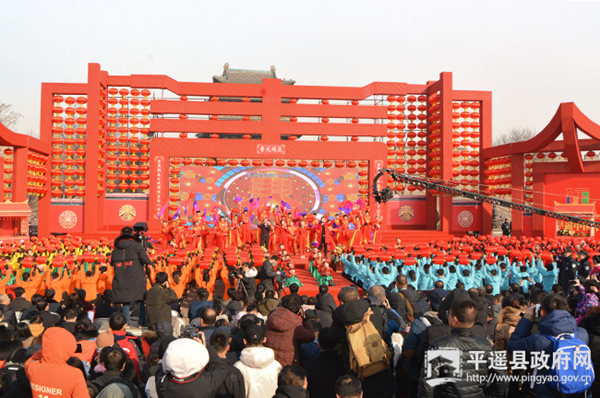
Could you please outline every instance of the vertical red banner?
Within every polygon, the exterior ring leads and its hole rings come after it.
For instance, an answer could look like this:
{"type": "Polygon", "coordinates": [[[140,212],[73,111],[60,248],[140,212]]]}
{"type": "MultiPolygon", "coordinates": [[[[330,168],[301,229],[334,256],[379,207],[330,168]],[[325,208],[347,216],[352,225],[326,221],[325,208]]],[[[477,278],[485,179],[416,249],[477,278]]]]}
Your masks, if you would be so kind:
{"type": "Polygon", "coordinates": [[[163,202],[163,193],[166,188],[163,185],[164,168],[165,160],[163,156],[157,156],[154,160],[154,187],[155,203],[155,207],[154,211],[153,218],[157,218],[160,213],[161,209],[165,204],[163,202]]]}

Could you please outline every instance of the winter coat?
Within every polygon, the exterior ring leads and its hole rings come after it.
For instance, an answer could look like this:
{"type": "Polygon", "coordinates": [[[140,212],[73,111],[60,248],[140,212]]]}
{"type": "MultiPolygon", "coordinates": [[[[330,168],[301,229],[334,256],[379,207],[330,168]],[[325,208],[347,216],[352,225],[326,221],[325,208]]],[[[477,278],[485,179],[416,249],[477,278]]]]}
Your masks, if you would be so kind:
{"type": "Polygon", "coordinates": [[[591,351],[591,360],[593,364],[596,377],[592,385],[591,392],[593,396],[600,396],[600,315],[596,314],[582,319],[578,327],[584,328],[587,332],[589,336],[589,347],[591,351]]]}
{"type": "Polygon", "coordinates": [[[155,283],[152,287],[146,294],[146,313],[148,325],[154,325],[160,321],[171,321],[171,304],[175,303],[178,299],[177,295],[173,289],[162,287],[159,283],[155,283]]]}
{"type": "MultiPolygon", "coordinates": [[[[225,365],[228,369],[228,373],[224,381],[221,385],[217,391],[215,398],[246,398],[245,390],[244,379],[239,369],[236,368],[227,361],[226,359],[220,358],[221,363],[225,365]]],[[[208,370],[212,369],[209,366],[207,369],[208,370]]]]}
{"type": "Polygon", "coordinates": [[[278,387],[276,391],[276,395],[273,396],[273,398],[309,398],[309,394],[308,390],[304,388],[299,386],[289,385],[283,385],[278,387]]]}
{"type": "Polygon", "coordinates": [[[316,311],[319,322],[323,328],[330,327],[333,322],[333,314],[337,307],[337,306],[333,297],[330,293],[324,293],[317,302],[315,306],[316,311]]]}
{"type": "MultiPolygon", "coordinates": [[[[577,332],[577,337],[586,344],[588,343],[588,334],[584,328],[577,328],[575,319],[565,310],[555,310],[537,322],[539,333],[530,335],[533,324],[530,320],[524,317],[519,321],[510,338],[508,345],[508,352],[512,353],[515,351],[524,351],[528,353],[544,351],[551,358],[553,358],[554,342],[542,334],[545,334],[554,337],[564,333],[572,333],[577,332]]],[[[554,392],[548,384],[535,384],[535,391],[538,397],[554,397],[554,392]]],[[[543,376],[548,375],[548,370],[544,369],[538,369],[538,375],[543,376]]]]}
{"type": "Polygon", "coordinates": [[[462,376],[460,380],[433,386],[427,383],[428,364],[433,370],[432,377],[441,376],[435,373],[436,363],[436,358],[428,359],[429,363],[423,366],[421,377],[419,381],[419,397],[442,397],[451,398],[455,397],[466,398],[493,397],[504,397],[508,387],[508,381],[501,382],[497,380],[487,388],[485,383],[481,383],[477,380],[467,380],[466,374],[472,375],[477,374],[485,377],[495,372],[499,375],[507,375],[506,370],[488,370],[487,360],[492,350],[491,344],[483,338],[474,335],[472,329],[453,328],[450,335],[433,341],[430,345],[431,350],[442,350],[452,348],[460,350],[460,361],[462,376]],[[476,351],[482,352],[486,362],[478,366],[478,371],[469,354],[476,351]]]}
{"type": "Polygon", "coordinates": [[[146,277],[144,271],[144,265],[152,263],[142,245],[131,236],[125,235],[121,235],[115,241],[111,259],[111,264],[114,268],[113,286],[113,301],[116,303],[127,303],[143,300],[146,292],[146,277]]]}
{"type": "Polygon", "coordinates": [[[273,298],[265,298],[265,299],[261,301],[258,305],[258,310],[261,315],[266,318],[267,318],[270,313],[276,308],[278,307],[281,301],[279,299],[273,298]]]}
{"type": "Polygon", "coordinates": [[[213,302],[211,301],[204,301],[196,300],[191,303],[190,304],[188,311],[188,317],[189,321],[191,321],[195,319],[200,317],[202,312],[205,308],[209,308],[213,306],[213,302]]]}
{"type": "Polygon", "coordinates": [[[302,322],[298,316],[287,309],[282,307],[277,307],[268,318],[265,324],[265,336],[267,339],[265,345],[273,349],[277,360],[283,366],[292,365],[299,366],[299,343],[306,343],[314,341],[315,337],[312,325],[308,320],[302,322]]]}
{"type": "MultiPolygon", "coordinates": [[[[352,325],[362,321],[370,306],[369,300],[358,300],[352,302],[346,303],[338,307],[334,312],[332,325],[329,331],[329,336],[332,343],[341,343],[342,347],[342,360],[346,373],[350,373],[349,350],[346,332],[346,326],[352,325]]],[[[391,370],[386,370],[362,380],[363,396],[365,398],[375,397],[382,398],[393,396],[397,390],[397,386],[391,370]]],[[[383,324],[384,326],[383,316],[380,311],[374,311],[370,318],[371,321],[381,336],[384,336],[383,324]]]]}
{"type": "Polygon", "coordinates": [[[335,396],[335,383],[331,382],[346,374],[341,357],[333,351],[322,351],[317,358],[309,362],[304,366],[308,373],[308,388],[311,398],[330,398],[335,396]]]}
{"type": "Polygon", "coordinates": [[[198,373],[189,376],[182,380],[175,380],[170,376],[165,375],[162,369],[159,369],[155,376],[156,388],[159,398],[169,398],[173,397],[182,398],[213,398],[227,376],[228,372],[227,366],[220,359],[212,347],[208,347],[209,361],[204,369],[198,373]]]}
{"type": "Polygon", "coordinates": [[[494,348],[495,351],[502,351],[507,350],[509,339],[515,328],[521,318],[521,310],[511,307],[505,307],[500,311],[495,331],[494,348]]]}
{"type": "Polygon", "coordinates": [[[109,385],[115,383],[120,383],[128,387],[132,394],[133,398],[139,398],[140,394],[138,389],[133,382],[125,379],[120,371],[112,370],[106,370],[103,374],[92,381],[88,382],[88,386],[94,393],[89,395],[93,398],[96,397],[101,391],[109,385]]]}
{"type": "Polygon", "coordinates": [[[275,272],[273,266],[271,262],[267,260],[263,264],[260,269],[258,276],[261,281],[264,285],[266,290],[274,290],[274,284],[275,272]]]}
{"type": "Polygon", "coordinates": [[[239,360],[234,366],[239,369],[243,376],[246,394],[246,398],[261,398],[273,396],[276,392],[278,375],[282,368],[281,364],[275,360],[275,353],[271,348],[263,347],[246,347],[242,352],[239,360]]]}
{"type": "Polygon", "coordinates": [[[75,337],[63,328],[54,327],[45,331],[42,338],[42,349],[35,353],[25,364],[25,371],[30,382],[33,395],[41,395],[48,398],[63,397],[89,397],[84,376],[79,369],[70,366],[65,362],[75,353],[77,346],[75,337]]]}

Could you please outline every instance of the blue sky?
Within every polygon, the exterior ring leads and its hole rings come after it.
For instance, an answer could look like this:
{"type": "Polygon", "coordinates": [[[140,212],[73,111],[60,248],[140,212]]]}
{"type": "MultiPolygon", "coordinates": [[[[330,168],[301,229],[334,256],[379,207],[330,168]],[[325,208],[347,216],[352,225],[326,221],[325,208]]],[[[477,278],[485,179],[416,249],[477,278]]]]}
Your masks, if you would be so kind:
{"type": "Polygon", "coordinates": [[[40,87],[42,82],[86,82],[87,62],[97,62],[111,74],[165,74],[182,81],[210,81],[213,74],[220,74],[226,61],[234,68],[267,70],[271,64],[276,66],[278,77],[295,79],[298,84],[313,85],[360,86],[376,81],[419,83],[437,79],[441,71],[453,71],[455,89],[492,90],[494,137],[513,127],[528,126],[540,131],[554,114],[560,102],[575,102],[593,121],[600,122],[600,1],[535,0],[469,1],[425,0],[399,1],[215,1],[94,1],[5,1],[0,8],[0,102],[12,104],[15,111],[25,115],[15,128],[19,132],[39,132],[40,87]]]}

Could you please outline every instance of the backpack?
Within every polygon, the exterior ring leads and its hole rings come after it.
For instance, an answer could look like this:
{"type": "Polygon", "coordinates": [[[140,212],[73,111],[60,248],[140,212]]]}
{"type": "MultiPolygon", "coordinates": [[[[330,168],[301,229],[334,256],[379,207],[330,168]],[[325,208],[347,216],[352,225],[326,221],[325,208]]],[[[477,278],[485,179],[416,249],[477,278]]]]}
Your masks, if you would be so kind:
{"type": "Polygon", "coordinates": [[[577,331],[573,335],[565,333],[555,337],[544,334],[542,334],[554,343],[553,353],[563,352],[568,359],[568,364],[565,366],[553,366],[549,371],[550,378],[547,382],[551,388],[563,394],[571,394],[584,392],[590,389],[595,378],[593,365],[591,361],[591,353],[590,348],[577,337],[577,331]],[[587,360],[575,366],[576,356],[583,356],[587,356],[587,360]]]}
{"type": "Polygon", "coordinates": [[[350,365],[350,369],[358,375],[360,379],[374,375],[389,368],[392,356],[391,352],[379,333],[370,320],[370,317],[373,313],[370,308],[365,314],[363,320],[358,323],[346,326],[347,339],[349,347],[350,365]]]}

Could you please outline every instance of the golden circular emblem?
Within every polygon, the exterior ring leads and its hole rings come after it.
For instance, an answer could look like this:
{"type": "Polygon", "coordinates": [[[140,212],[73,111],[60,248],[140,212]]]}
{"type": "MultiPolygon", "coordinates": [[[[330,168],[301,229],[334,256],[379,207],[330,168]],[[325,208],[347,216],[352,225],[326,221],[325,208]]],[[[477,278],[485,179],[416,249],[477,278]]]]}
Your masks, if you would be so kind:
{"type": "Polygon", "coordinates": [[[460,212],[459,213],[457,217],[457,221],[460,227],[464,228],[468,228],[472,226],[474,222],[474,218],[473,213],[467,210],[464,210],[460,212]]]}
{"type": "Polygon", "coordinates": [[[412,220],[414,218],[415,212],[413,207],[409,205],[403,205],[405,206],[401,206],[399,210],[398,215],[401,221],[407,222],[412,220]]]}
{"type": "Polygon", "coordinates": [[[131,205],[123,205],[119,210],[119,216],[121,220],[128,222],[134,219],[136,215],[136,211],[134,207],[131,205]]]}
{"type": "Polygon", "coordinates": [[[59,225],[65,229],[71,229],[76,226],[78,222],[78,219],[77,214],[70,210],[67,210],[62,212],[59,216],[59,225]]]}

